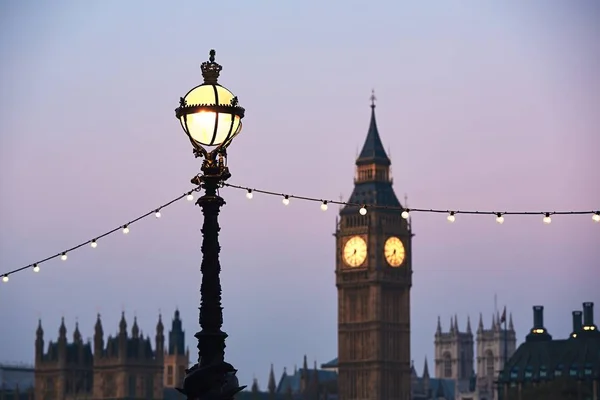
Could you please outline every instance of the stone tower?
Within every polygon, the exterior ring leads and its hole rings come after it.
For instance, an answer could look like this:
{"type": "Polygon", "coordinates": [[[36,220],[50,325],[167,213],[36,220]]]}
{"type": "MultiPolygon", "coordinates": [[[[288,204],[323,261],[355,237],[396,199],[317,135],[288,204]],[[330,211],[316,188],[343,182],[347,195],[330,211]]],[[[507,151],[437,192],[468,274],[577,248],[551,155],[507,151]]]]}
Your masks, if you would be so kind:
{"type": "Polygon", "coordinates": [[[442,330],[441,322],[439,318],[435,335],[435,377],[440,378],[458,380],[468,380],[472,378],[474,371],[474,340],[469,317],[467,320],[466,330],[462,333],[459,328],[457,316],[455,315],[450,321],[450,327],[448,333],[442,330]]]}
{"type": "MultiPolygon", "coordinates": [[[[516,335],[513,324],[511,313],[508,318],[508,327],[501,318],[497,312],[492,318],[492,323],[490,329],[485,329],[481,313],[477,330],[476,344],[477,346],[476,354],[477,358],[477,388],[480,394],[480,398],[491,400],[496,398],[496,391],[494,388],[494,383],[503,367],[505,362],[505,358],[510,359],[516,349],[516,335]]],[[[502,316],[506,317],[505,311],[502,316]]]]}
{"type": "Polygon", "coordinates": [[[119,325],[119,331],[113,338],[110,334],[105,342],[107,347],[103,348],[104,341],[101,320],[98,314],[95,330],[94,343],[95,350],[93,358],[93,387],[91,398],[97,399],[109,398],[118,399],[143,397],[144,398],[160,398],[163,394],[163,355],[162,344],[159,340],[162,333],[158,334],[162,325],[159,318],[157,329],[156,353],[152,349],[150,336],[145,337],[140,331],[135,317],[132,327],[130,337],[127,331],[127,323],[123,312],[119,325]]]}
{"type": "Polygon", "coordinates": [[[165,352],[164,361],[165,368],[164,375],[164,387],[168,387],[173,388],[182,386],[185,375],[185,371],[189,365],[189,350],[185,346],[185,335],[182,326],[179,310],[176,310],[172,322],[172,326],[169,335],[168,351],[165,352]]]}
{"type": "Polygon", "coordinates": [[[59,334],[57,342],[49,341],[47,353],[44,352],[44,333],[40,321],[36,332],[35,353],[35,399],[53,399],[76,398],[90,392],[92,385],[92,370],[93,360],[91,344],[82,342],[81,334],[77,323],[73,335],[73,342],[68,344],[67,331],[63,317],[59,329],[59,334]]]}
{"type": "Polygon", "coordinates": [[[372,96],[370,125],[364,145],[356,161],[356,173],[353,192],[348,201],[351,205],[345,206],[340,212],[340,218],[336,225],[336,285],[338,289],[338,383],[340,400],[366,399],[406,400],[410,399],[410,291],[412,284],[411,244],[412,234],[409,220],[401,216],[401,205],[393,191],[390,170],[391,162],[384,149],[376,124],[374,96],[372,96]],[[358,210],[362,204],[373,205],[363,216],[358,210]]]}

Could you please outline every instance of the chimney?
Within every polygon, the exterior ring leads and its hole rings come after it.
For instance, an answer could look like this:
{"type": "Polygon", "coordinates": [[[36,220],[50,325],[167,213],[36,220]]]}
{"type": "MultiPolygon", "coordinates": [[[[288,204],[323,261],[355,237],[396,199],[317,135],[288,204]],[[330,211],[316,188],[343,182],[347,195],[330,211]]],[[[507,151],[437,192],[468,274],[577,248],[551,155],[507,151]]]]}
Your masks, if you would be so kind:
{"type": "Polygon", "coordinates": [[[586,302],[584,303],[583,304],[583,326],[585,326],[589,327],[594,326],[593,309],[594,303],[592,302],[586,302]]]}
{"type": "Polygon", "coordinates": [[[548,333],[544,326],[543,319],[543,306],[533,306],[533,326],[526,338],[526,342],[537,341],[548,341],[552,340],[552,336],[548,333]]]}
{"type": "Polygon", "coordinates": [[[574,311],[572,312],[573,324],[573,334],[579,333],[582,329],[583,326],[582,321],[582,312],[580,311],[574,311]]]}
{"type": "Polygon", "coordinates": [[[533,309],[534,313],[533,324],[533,329],[544,329],[543,316],[543,306],[534,306],[533,309]]]}

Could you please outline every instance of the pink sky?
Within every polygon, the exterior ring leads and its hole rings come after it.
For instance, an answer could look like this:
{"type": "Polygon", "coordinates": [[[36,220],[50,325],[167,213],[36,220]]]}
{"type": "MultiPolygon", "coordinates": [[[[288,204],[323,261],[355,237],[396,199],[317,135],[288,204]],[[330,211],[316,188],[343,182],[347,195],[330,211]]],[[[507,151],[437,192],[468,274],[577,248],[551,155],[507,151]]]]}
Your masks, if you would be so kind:
{"type": "MultiPolygon", "coordinates": [[[[351,193],[355,155],[368,130],[370,90],[376,89],[378,127],[385,146],[391,150],[395,190],[401,200],[406,192],[411,206],[451,209],[559,210],[600,208],[598,137],[600,94],[599,6],[591,1],[565,2],[469,1],[373,2],[316,2],[231,4],[184,1],[175,7],[165,2],[110,2],[57,1],[43,6],[32,1],[4,2],[0,15],[0,273],[29,264],[119,225],[187,190],[199,167],[173,113],[180,97],[201,81],[199,66],[213,47],[223,68],[220,81],[237,95],[247,111],[243,131],[230,150],[231,183],[289,193],[334,199],[351,193]]],[[[546,227],[539,217],[508,217],[501,227],[491,217],[461,216],[450,226],[443,215],[414,215],[414,285],[412,293],[412,351],[417,367],[433,355],[433,335],[438,314],[447,330],[450,317],[456,313],[462,328],[482,311],[489,326],[495,297],[512,312],[520,341],[531,325],[533,304],[546,305],[546,326],[559,338],[570,331],[570,312],[584,301],[599,301],[600,224],[592,224],[590,216],[557,217],[546,227]]],[[[302,361],[303,354],[320,363],[336,357],[336,292],[334,284],[334,207],[324,214],[315,203],[295,202],[284,208],[280,199],[257,195],[249,202],[241,191],[224,189],[227,204],[222,213],[222,256],[227,358],[239,368],[240,380],[248,385],[255,374],[265,386],[270,362],[280,371],[302,361]]],[[[164,210],[161,220],[149,219],[133,226],[129,235],[116,234],[99,243],[98,249],[81,248],[64,263],[57,260],[43,265],[38,275],[26,270],[0,286],[0,361],[33,361],[34,329],[41,315],[48,340],[56,338],[61,315],[65,317],[70,337],[77,317],[84,337],[92,336],[95,314],[101,311],[106,333],[115,333],[122,308],[153,336],[159,308],[168,322],[178,305],[193,353],[200,280],[201,210],[184,201],[164,210]]]]}

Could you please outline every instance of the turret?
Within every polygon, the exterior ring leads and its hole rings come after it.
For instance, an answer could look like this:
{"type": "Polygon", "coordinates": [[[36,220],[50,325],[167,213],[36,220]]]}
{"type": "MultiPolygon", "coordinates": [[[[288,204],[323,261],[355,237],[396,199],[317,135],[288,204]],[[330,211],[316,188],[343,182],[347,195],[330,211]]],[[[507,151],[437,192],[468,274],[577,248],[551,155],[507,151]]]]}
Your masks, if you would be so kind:
{"type": "Polygon", "coordinates": [[[425,357],[422,377],[424,389],[425,393],[428,393],[430,386],[430,375],[428,369],[428,364],[427,357],[425,357]]]}
{"type": "Polygon", "coordinates": [[[171,355],[183,355],[186,349],[185,344],[185,334],[182,328],[182,321],[180,317],[180,313],[178,309],[176,309],[169,334],[168,353],[171,355]]]}
{"type": "Polygon", "coordinates": [[[127,337],[127,325],[126,320],[124,314],[124,312],[122,312],[121,321],[120,319],[119,328],[119,336],[127,337]]]}
{"type": "Polygon", "coordinates": [[[252,393],[256,394],[260,391],[259,390],[258,382],[255,376],[253,379],[253,383],[251,387],[251,391],[252,393]]]}
{"type": "Polygon", "coordinates": [[[277,386],[276,385],[274,371],[273,364],[271,364],[270,373],[269,372],[268,388],[269,394],[271,399],[273,399],[276,391],[277,386]]]}
{"type": "Polygon", "coordinates": [[[101,322],[100,314],[97,314],[97,320],[95,325],[94,342],[94,357],[97,358],[101,357],[103,352],[104,343],[103,338],[103,330],[101,322]]]}
{"type": "Polygon", "coordinates": [[[75,329],[73,333],[73,343],[78,345],[83,344],[82,337],[80,331],[79,332],[78,322],[76,322],[75,329]]]}
{"type": "Polygon", "coordinates": [[[132,328],[132,338],[139,338],[139,328],[137,324],[137,318],[138,317],[134,316],[134,320],[132,328]]]}
{"type": "Polygon", "coordinates": [[[66,362],[66,351],[67,343],[66,332],[66,327],[64,323],[64,317],[61,317],[61,324],[59,328],[59,336],[57,341],[58,347],[58,358],[59,364],[64,365],[66,362]]]}
{"type": "Polygon", "coordinates": [[[38,326],[36,331],[35,352],[35,359],[36,363],[38,363],[42,361],[44,348],[44,341],[43,336],[44,334],[41,323],[41,319],[39,319],[38,324],[38,326]]]}
{"type": "Polygon", "coordinates": [[[164,327],[162,321],[162,317],[160,313],[156,329],[156,358],[159,359],[163,359],[164,357],[164,327]]]}

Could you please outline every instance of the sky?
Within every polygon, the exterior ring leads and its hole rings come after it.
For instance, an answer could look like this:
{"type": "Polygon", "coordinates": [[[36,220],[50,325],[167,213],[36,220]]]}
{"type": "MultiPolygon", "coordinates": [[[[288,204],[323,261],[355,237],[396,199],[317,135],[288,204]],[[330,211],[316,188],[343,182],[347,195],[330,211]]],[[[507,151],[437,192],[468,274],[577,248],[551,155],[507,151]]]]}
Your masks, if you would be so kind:
{"type": "MultiPolygon", "coordinates": [[[[213,47],[223,68],[220,82],[236,94],[246,111],[243,131],[229,149],[230,183],[285,193],[332,199],[351,195],[355,160],[366,135],[370,116],[369,95],[375,89],[379,132],[392,160],[395,193],[412,207],[515,211],[594,210],[600,208],[598,140],[600,120],[600,32],[598,3],[591,1],[339,1],[254,2],[74,1],[2,0],[0,4],[0,274],[33,263],[125,223],[187,191],[200,166],[174,114],[179,98],[201,82],[200,65],[213,47]]],[[[501,226],[490,216],[460,216],[450,225],[443,214],[414,214],[411,351],[417,370],[433,358],[433,339],[438,315],[446,331],[454,314],[464,330],[468,315],[475,324],[481,312],[488,327],[496,305],[512,312],[519,343],[532,325],[532,305],[545,305],[545,326],[558,338],[570,333],[571,313],[585,301],[596,301],[596,319],[600,321],[600,224],[593,224],[590,216],[555,216],[550,225],[542,225],[541,216],[508,216],[501,226]]],[[[279,197],[259,195],[248,201],[241,190],[222,189],[226,204],[221,213],[221,252],[226,358],[238,368],[241,382],[249,385],[254,375],[265,388],[271,362],[278,374],[299,364],[306,353],[310,364],[326,362],[337,356],[337,299],[334,279],[336,206],[323,213],[317,203],[294,201],[284,208],[279,197]]],[[[180,310],[193,359],[196,355],[193,334],[198,328],[201,209],[184,200],[164,209],[159,220],[152,217],[133,224],[127,237],[119,232],[70,254],[67,261],[53,260],[41,265],[39,274],[25,269],[0,286],[0,362],[33,362],[36,324],[41,317],[47,342],[56,339],[62,315],[71,338],[76,320],[84,338],[92,336],[96,314],[101,313],[105,334],[116,334],[123,309],[131,327],[134,315],[144,333],[154,336],[159,311],[168,325],[177,306],[180,310]]]]}

